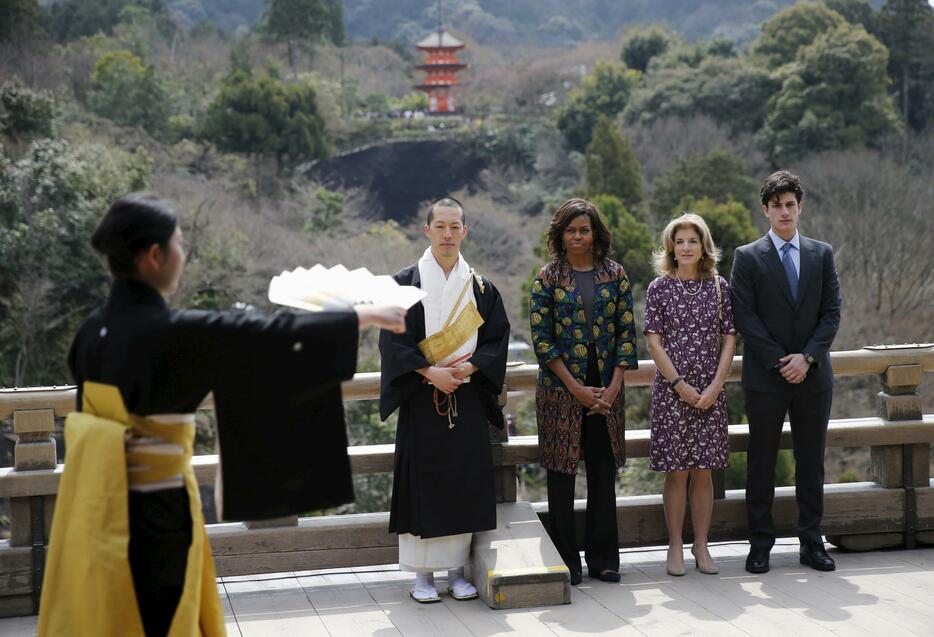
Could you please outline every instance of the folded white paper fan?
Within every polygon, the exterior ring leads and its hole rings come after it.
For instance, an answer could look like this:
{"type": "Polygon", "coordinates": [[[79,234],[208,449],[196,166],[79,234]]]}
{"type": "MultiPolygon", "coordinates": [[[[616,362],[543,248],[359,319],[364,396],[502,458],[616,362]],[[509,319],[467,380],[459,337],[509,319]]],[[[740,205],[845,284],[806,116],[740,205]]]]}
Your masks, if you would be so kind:
{"type": "Polygon", "coordinates": [[[352,271],[340,264],[329,268],[318,264],[309,269],[299,267],[291,271],[285,271],[271,279],[268,295],[270,301],[276,304],[312,311],[338,309],[360,304],[390,305],[408,309],[424,297],[425,292],[413,286],[401,286],[389,275],[374,275],[365,268],[358,268],[352,271]]]}

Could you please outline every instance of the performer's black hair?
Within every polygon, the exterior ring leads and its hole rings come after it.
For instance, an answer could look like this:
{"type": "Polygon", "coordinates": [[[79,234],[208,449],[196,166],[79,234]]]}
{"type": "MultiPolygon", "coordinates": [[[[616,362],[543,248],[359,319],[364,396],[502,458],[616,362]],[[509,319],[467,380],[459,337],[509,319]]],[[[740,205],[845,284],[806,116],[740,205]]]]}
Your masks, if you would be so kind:
{"type": "Polygon", "coordinates": [[[438,207],[448,207],[460,209],[462,224],[466,226],[466,213],[463,204],[453,197],[449,195],[446,195],[431,202],[428,209],[427,218],[427,225],[431,226],[434,216],[434,210],[438,207]]]}
{"type": "Polygon", "coordinates": [[[146,193],[132,193],[117,200],[113,203],[96,228],[91,238],[92,247],[107,258],[109,269],[116,278],[131,278],[137,274],[136,257],[156,243],[165,249],[174,233],[178,224],[177,215],[168,203],[152,194],[146,193]]]}

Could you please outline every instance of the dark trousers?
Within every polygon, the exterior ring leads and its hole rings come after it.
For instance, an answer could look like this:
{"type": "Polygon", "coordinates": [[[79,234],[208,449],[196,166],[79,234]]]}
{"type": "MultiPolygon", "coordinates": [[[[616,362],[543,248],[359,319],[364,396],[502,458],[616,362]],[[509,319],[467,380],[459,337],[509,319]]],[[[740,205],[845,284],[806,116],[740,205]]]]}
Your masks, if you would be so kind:
{"type": "Polygon", "coordinates": [[[163,490],[147,493],[129,492],[129,519],[130,525],[129,558],[137,600],[146,637],[164,637],[168,632],[183,590],[188,551],[192,540],[192,524],[187,491],[183,488],[163,490]]]}
{"type": "MultiPolygon", "coordinates": [[[[619,553],[616,500],[616,466],[604,415],[584,416],[582,427],[582,447],[584,455],[587,486],[587,501],[585,521],[585,558],[590,574],[596,574],[604,570],[619,571],[619,553]]],[[[581,563],[576,538],[576,528],[574,512],[575,475],[548,470],[547,475],[547,488],[549,512],[548,532],[564,562],[573,573],[581,573],[581,563]]],[[[600,386],[595,354],[591,348],[587,382],[588,386],[600,386]]]]}
{"type": "Polygon", "coordinates": [[[832,399],[832,390],[812,393],[792,389],[782,395],[745,390],[745,402],[750,431],[747,466],[746,502],[750,545],[770,549],[775,543],[775,534],[772,515],[775,483],[775,468],[783,422],[787,413],[791,425],[795,466],[795,493],[799,511],[797,533],[802,542],[821,542],[820,525],[823,513],[824,457],[825,442],[832,399]]]}

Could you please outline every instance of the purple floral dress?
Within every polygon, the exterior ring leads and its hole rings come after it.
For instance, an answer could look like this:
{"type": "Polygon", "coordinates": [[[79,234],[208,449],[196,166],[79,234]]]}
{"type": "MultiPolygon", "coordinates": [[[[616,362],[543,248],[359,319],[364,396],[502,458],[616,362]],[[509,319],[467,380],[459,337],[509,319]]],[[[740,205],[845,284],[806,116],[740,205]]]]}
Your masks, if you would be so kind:
{"type": "MultiPolygon", "coordinates": [[[[682,282],[664,275],[650,282],[646,294],[644,332],[661,334],[664,349],[682,378],[700,392],[713,381],[719,361],[718,334],[735,334],[730,299],[730,289],[725,279],[719,276],[722,311],[722,321],[718,312],[718,299],[714,279],[682,282]]],[[[713,406],[707,410],[698,410],[684,402],[660,373],[655,373],[651,405],[650,467],[654,470],[667,472],[691,469],[722,469],[729,465],[729,442],[725,392],[721,392],[713,406]]]]}

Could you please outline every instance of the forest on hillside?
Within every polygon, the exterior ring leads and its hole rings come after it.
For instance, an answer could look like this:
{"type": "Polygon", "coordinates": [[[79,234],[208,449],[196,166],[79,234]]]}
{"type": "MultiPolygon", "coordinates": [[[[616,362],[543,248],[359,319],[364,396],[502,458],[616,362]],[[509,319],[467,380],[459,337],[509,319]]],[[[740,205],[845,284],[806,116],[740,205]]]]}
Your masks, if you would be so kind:
{"type": "MultiPolygon", "coordinates": [[[[309,180],[308,164],[366,144],[437,138],[458,140],[487,165],[476,181],[457,193],[473,220],[464,254],[479,271],[492,274],[504,295],[517,340],[528,340],[525,300],[530,275],[544,259],[541,236],[555,206],[569,196],[586,195],[597,201],[612,227],[615,252],[633,281],[638,308],[653,274],[648,261],[660,229],[672,214],[689,209],[705,216],[725,254],[724,274],[734,248],[757,237],[765,227],[756,196],[760,179],[779,166],[801,173],[807,191],[801,231],[833,244],[843,287],[845,317],[834,349],[851,349],[878,342],[931,341],[929,314],[934,306],[932,208],[934,197],[934,12],[925,0],[703,3],[704,12],[680,1],[449,2],[446,24],[467,43],[461,117],[423,117],[425,95],[415,92],[417,52],[410,43],[434,28],[434,2],[420,1],[247,0],[8,0],[0,18],[0,387],[68,384],[65,353],[78,323],[106,297],[108,276],[88,247],[89,233],[112,198],[133,190],[151,189],[177,205],[190,249],[189,266],[174,304],[187,307],[272,309],[264,297],[270,276],[298,265],[343,262],[389,273],[413,261],[425,246],[418,214],[400,223],[373,214],[365,189],[342,189],[309,180]],[[543,37],[557,23],[570,30],[543,37]]],[[[391,442],[394,423],[379,423],[373,403],[347,403],[353,443],[391,442]]],[[[834,417],[871,413],[875,380],[841,382],[848,399],[836,403],[834,417]]],[[[828,471],[828,479],[859,479],[865,474],[865,451],[843,451],[828,471]]],[[[620,478],[626,492],[654,492],[654,478],[636,464],[620,478]]],[[[647,393],[635,389],[627,400],[629,426],[647,426],[647,393]]],[[[381,507],[386,476],[374,476],[360,507],[381,507]]],[[[379,369],[375,342],[363,342],[360,370],[379,369]]],[[[526,402],[516,414],[519,433],[534,433],[534,419],[526,402]]],[[[732,394],[731,421],[743,422],[742,403],[732,394]]],[[[532,491],[539,477],[530,469],[525,483],[532,491]]],[[[731,481],[741,480],[742,464],[736,461],[731,481]]]]}

